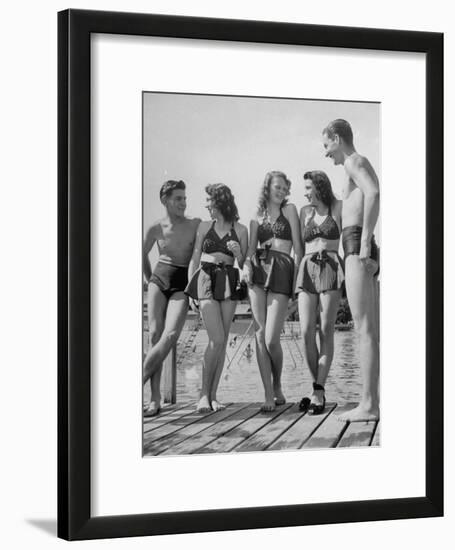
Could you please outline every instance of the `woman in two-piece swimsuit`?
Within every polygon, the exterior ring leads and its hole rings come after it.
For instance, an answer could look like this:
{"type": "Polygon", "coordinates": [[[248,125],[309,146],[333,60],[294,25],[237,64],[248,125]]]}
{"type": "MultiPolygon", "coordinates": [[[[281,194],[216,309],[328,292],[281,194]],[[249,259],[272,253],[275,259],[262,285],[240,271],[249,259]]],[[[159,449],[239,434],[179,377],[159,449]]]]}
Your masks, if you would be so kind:
{"type": "Polygon", "coordinates": [[[232,193],[226,185],[220,184],[206,186],[207,205],[212,221],[201,222],[197,234],[193,253],[189,268],[189,282],[184,292],[190,297],[190,304],[193,309],[199,307],[207,332],[209,341],[204,356],[201,393],[197,408],[199,412],[203,413],[224,408],[223,404],[217,399],[217,391],[224,364],[230,328],[239,294],[239,270],[234,266],[235,260],[242,269],[248,245],[247,228],[238,222],[238,211],[232,193]]]}
{"type": "Polygon", "coordinates": [[[321,414],[325,408],[325,384],[333,358],[334,350],[334,327],[344,279],[344,268],[342,260],[338,254],[340,237],[342,201],[336,199],[332,191],[330,181],[325,173],[320,170],[304,173],[305,190],[309,205],[303,207],[300,214],[302,238],[304,254],[296,280],[296,291],[298,295],[299,313],[302,335],[303,354],[313,381],[313,391],[311,397],[304,397],[300,403],[300,409],[316,414],[321,414]],[[319,321],[319,350],[316,341],[316,333],[319,321]]]}
{"type": "Polygon", "coordinates": [[[260,410],[267,412],[275,410],[277,405],[283,405],[286,401],[281,388],[281,377],[283,362],[283,354],[280,342],[280,338],[288,308],[288,303],[293,294],[296,269],[294,260],[290,255],[293,248],[298,268],[302,252],[298,216],[295,205],[287,203],[291,183],[283,172],[273,171],[266,174],[259,201],[257,217],[250,221],[250,241],[247,258],[245,262],[245,278],[249,286],[249,294],[255,329],[256,351],[259,368],[265,394],[265,401],[260,410]]]}

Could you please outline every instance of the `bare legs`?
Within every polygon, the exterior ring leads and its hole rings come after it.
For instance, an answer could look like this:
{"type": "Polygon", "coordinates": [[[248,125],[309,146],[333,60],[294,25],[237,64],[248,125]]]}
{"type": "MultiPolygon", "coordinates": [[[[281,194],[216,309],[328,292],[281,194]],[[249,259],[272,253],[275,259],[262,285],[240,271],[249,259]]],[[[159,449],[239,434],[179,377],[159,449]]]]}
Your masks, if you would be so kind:
{"type": "Polygon", "coordinates": [[[148,309],[150,332],[150,346],[143,365],[143,383],[150,379],[152,392],[151,402],[146,412],[146,416],[152,416],[158,412],[161,404],[160,384],[162,365],[163,361],[173,346],[176,344],[184,324],[188,307],[188,300],[183,292],[176,292],[168,300],[155,284],[151,282],[149,289],[148,309]]]}
{"type": "Polygon", "coordinates": [[[209,342],[204,355],[204,359],[201,394],[197,409],[201,413],[222,409],[225,406],[217,400],[216,394],[224,364],[229,331],[237,302],[229,299],[221,301],[210,300],[200,300],[200,308],[203,320],[208,334],[209,342]]]}
{"type": "MultiPolygon", "coordinates": [[[[302,335],[303,355],[311,374],[314,383],[324,386],[332,363],[334,352],[334,327],[339,303],[341,296],[341,290],[324,292],[318,295],[303,291],[299,293],[299,313],[302,335]],[[318,350],[316,342],[316,327],[318,309],[320,314],[320,324],[319,331],[320,349],[318,350]]],[[[314,390],[310,402],[320,407],[323,403],[324,390],[314,390]]]]}
{"type": "MultiPolygon", "coordinates": [[[[147,304],[147,310],[149,329],[149,336],[148,351],[144,360],[144,364],[153,347],[158,341],[161,336],[163,330],[167,305],[167,300],[165,296],[154,283],[150,283],[148,287],[147,304]]],[[[159,410],[161,399],[160,389],[161,369],[161,364],[159,369],[157,369],[156,375],[149,378],[151,390],[151,395],[150,402],[144,406],[144,412],[145,416],[153,416],[157,414],[159,410]]]]}
{"type": "Polygon", "coordinates": [[[266,291],[254,284],[249,290],[250,301],[255,327],[256,352],[261,378],[264,386],[265,400],[260,410],[267,411],[273,411],[277,405],[284,404],[285,400],[281,387],[281,378],[283,359],[283,355],[280,340],[281,333],[285,320],[289,298],[285,295],[266,291]]]}
{"type": "Polygon", "coordinates": [[[340,416],[339,419],[345,421],[365,421],[379,419],[379,303],[377,279],[372,274],[368,272],[363,264],[356,255],[349,255],[345,262],[346,274],[346,291],[354,322],[354,327],[359,336],[360,365],[363,379],[361,401],[356,408],[340,416]]]}
{"type": "Polygon", "coordinates": [[[226,354],[226,350],[229,337],[229,333],[236,306],[236,301],[226,300],[220,303],[225,339],[223,350],[217,364],[215,375],[211,391],[211,404],[213,410],[219,410],[225,408],[223,404],[217,400],[217,396],[216,395],[219,383],[224,366],[226,354]]]}

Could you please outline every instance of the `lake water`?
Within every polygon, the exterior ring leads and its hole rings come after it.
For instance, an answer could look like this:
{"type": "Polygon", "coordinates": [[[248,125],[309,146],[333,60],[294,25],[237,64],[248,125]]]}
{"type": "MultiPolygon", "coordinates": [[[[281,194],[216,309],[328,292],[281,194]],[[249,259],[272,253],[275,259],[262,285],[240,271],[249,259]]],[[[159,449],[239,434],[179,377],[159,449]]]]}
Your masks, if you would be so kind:
{"type": "MultiPolygon", "coordinates": [[[[234,322],[232,326],[225,364],[220,383],[218,394],[219,399],[226,402],[261,402],[264,397],[262,384],[256,360],[254,337],[251,319],[242,319],[234,322]]],[[[326,385],[326,396],[328,401],[335,401],[339,404],[359,400],[360,380],[357,338],[353,330],[335,331],[335,355],[326,385]]],[[[177,402],[197,399],[200,393],[202,370],[202,361],[207,342],[207,335],[203,326],[193,319],[186,323],[177,348],[177,402]]],[[[299,401],[303,396],[311,394],[311,380],[308,370],[303,363],[299,324],[294,322],[286,322],[281,342],[284,354],[284,363],[282,379],[283,391],[288,401],[299,401]]],[[[149,392],[147,383],[145,400],[149,392]]]]}

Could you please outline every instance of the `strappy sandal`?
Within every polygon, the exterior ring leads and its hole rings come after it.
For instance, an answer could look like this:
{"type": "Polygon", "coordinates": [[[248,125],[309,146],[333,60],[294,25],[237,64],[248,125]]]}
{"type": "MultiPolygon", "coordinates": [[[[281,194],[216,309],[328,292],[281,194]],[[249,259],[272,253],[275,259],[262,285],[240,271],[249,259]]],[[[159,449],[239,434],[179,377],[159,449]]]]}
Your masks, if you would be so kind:
{"type": "Polygon", "coordinates": [[[313,383],[313,390],[317,390],[322,391],[324,392],[322,405],[311,404],[310,408],[311,408],[312,415],[318,415],[323,413],[325,409],[326,405],[325,390],[324,386],[321,385],[316,383],[313,383]]]}

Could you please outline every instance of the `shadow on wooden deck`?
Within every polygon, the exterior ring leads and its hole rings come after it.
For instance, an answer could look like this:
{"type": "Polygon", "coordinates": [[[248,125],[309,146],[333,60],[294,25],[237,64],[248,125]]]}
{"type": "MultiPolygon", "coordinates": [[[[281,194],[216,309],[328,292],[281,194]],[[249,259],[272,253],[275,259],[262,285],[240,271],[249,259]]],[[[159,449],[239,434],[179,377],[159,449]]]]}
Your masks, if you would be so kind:
{"type": "Polygon", "coordinates": [[[144,418],[143,433],[143,456],[269,451],[278,450],[317,449],[352,447],[379,446],[379,422],[344,422],[337,419],[340,414],[354,407],[354,402],[339,407],[334,403],[328,403],[325,412],[320,415],[313,415],[299,411],[297,402],[278,407],[274,412],[264,413],[260,411],[260,403],[230,403],[224,410],[203,414],[195,412],[195,402],[164,406],[158,417],[144,418]]]}

